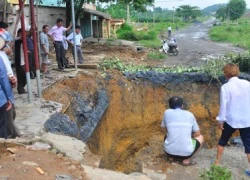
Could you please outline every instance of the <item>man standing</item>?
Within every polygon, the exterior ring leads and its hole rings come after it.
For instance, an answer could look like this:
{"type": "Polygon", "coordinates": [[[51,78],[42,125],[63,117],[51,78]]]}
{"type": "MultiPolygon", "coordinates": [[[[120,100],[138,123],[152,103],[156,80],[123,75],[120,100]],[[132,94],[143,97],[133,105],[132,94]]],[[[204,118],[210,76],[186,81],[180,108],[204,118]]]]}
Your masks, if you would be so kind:
{"type": "MultiPolygon", "coordinates": [[[[6,56],[5,51],[8,52],[9,52],[9,47],[5,46],[6,42],[2,36],[0,34],[0,47],[4,47],[0,49],[0,57],[5,67],[6,74],[9,80],[9,84],[11,84],[12,88],[16,87],[17,82],[16,78],[13,74],[13,72],[10,65],[10,62],[7,55],[6,56]]],[[[21,135],[19,131],[15,125],[14,122],[16,114],[15,109],[13,96],[10,100],[12,105],[11,104],[10,110],[9,108],[6,115],[7,121],[7,136],[11,138],[14,138],[21,135]]],[[[10,88],[8,88],[9,93],[13,94],[12,93],[12,89],[10,88]]]]}
{"type": "Polygon", "coordinates": [[[31,79],[35,79],[36,75],[35,63],[34,50],[34,46],[32,37],[32,33],[31,26],[29,25],[25,28],[27,40],[28,57],[29,63],[30,73],[30,77],[31,79]]]}
{"type": "MultiPolygon", "coordinates": [[[[0,56],[0,137],[2,138],[6,138],[7,140],[8,130],[8,111],[11,110],[12,106],[12,104],[14,101],[13,95],[10,82],[6,71],[5,66],[3,62],[3,60],[0,56]]],[[[3,50],[5,44],[2,37],[1,36],[0,45],[0,50],[3,50]]]]}
{"type": "Polygon", "coordinates": [[[74,44],[76,44],[76,49],[78,60],[78,61],[81,65],[83,63],[83,59],[81,47],[83,38],[81,34],[81,30],[79,25],[77,25],[75,29],[75,42],[73,36],[73,31],[67,38],[68,42],[72,45],[72,53],[74,58],[75,58],[74,55],[74,44]]]}
{"type": "Polygon", "coordinates": [[[170,25],[168,27],[168,37],[172,37],[171,36],[172,29],[170,25]]]}
{"type": "Polygon", "coordinates": [[[58,65],[59,70],[63,70],[66,67],[68,67],[68,63],[65,56],[63,44],[62,45],[63,37],[63,33],[70,30],[72,25],[70,24],[71,25],[67,28],[66,28],[62,26],[63,22],[63,20],[59,18],[60,19],[57,19],[56,25],[51,28],[48,33],[49,37],[50,36],[53,41],[55,49],[56,55],[56,57],[58,65]]]}
{"type": "MultiPolygon", "coordinates": [[[[240,79],[237,77],[239,74],[239,67],[235,64],[230,63],[225,65],[223,69],[224,75],[228,81],[228,82],[224,84],[221,88],[220,95],[220,107],[219,114],[216,119],[219,121],[219,127],[222,131],[220,139],[217,146],[217,156],[215,164],[220,164],[224,148],[227,144],[229,139],[234,132],[238,129],[240,131],[240,135],[245,148],[245,152],[247,155],[248,161],[250,164],[250,115],[249,111],[250,103],[250,83],[246,80],[240,79]]],[[[246,170],[246,174],[250,177],[250,170],[246,170]]]]}
{"type": "Polygon", "coordinates": [[[160,127],[167,129],[167,133],[166,138],[164,142],[164,148],[167,155],[170,161],[176,160],[180,161],[180,165],[187,166],[194,165],[197,163],[190,158],[201,148],[203,141],[203,137],[200,133],[199,127],[193,114],[189,111],[183,110],[183,98],[176,96],[174,96],[169,99],[169,105],[170,109],[167,109],[164,113],[163,119],[160,127]]]}
{"type": "Polygon", "coordinates": [[[14,56],[15,64],[17,79],[17,88],[18,94],[25,94],[26,92],[24,88],[26,85],[26,76],[25,69],[24,65],[25,65],[23,49],[22,44],[22,39],[21,37],[22,33],[22,29],[20,28],[17,32],[17,37],[15,38],[14,47],[14,56]]]}
{"type": "Polygon", "coordinates": [[[46,75],[48,74],[48,71],[47,66],[49,62],[48,60],[49,48],[49,43],[47,34],[49,30],[49,29],[48,25],[44,25],[42,29],[42,32],[40,34],[40,40],[41,50],[42,66],[43,74],[46,75]]]}

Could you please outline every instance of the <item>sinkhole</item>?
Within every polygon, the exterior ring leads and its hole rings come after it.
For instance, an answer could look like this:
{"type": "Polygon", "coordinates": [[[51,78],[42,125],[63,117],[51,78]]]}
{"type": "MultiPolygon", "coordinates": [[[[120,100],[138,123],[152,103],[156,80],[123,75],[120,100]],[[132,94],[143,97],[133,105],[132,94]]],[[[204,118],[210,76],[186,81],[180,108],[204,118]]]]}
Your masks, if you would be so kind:
{"type": "Polygon", "coordinates": [[[55,133],[61,133],[76,137],[86,142],[92,153],[102,156],[99,167],[128,173],[138,171],[140,172],[145,158],[154,156],[160,158],[163,154],[163,149],[162,145],[165,132],[160,126],[162,119],[163,113],[168,107],[167,100],[172,96],[179,95],[185,100],[184,108],[194,113],[203,135],[204,135],[207,147],[215,146],[220,134],[216,125],[216,118],[219,108],[219,91],[223,78],[218,80],[212,79],[204,74],[190,73],[177,74],[165,73],[157,73],[152,71],[136,73],[127,73],[123,74],[116,71],[110,71],[102,74],[97,71],[90,71],[86,73],[79,73],[75,78],[64,78],[54,84],[43,92],[45,99],[55,101],[63,104],[62,114],[56,114],[45,123],[45,129],[55,133]]]}

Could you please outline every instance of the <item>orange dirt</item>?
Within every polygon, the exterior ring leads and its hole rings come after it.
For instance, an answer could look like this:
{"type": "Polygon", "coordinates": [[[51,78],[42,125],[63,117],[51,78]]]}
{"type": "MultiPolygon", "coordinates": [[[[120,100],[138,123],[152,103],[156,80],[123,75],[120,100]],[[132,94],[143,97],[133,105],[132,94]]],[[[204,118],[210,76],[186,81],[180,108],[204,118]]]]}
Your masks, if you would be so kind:
{"type": "MultiPolygon", "coordinates": [[[[140,171],[142,164],[140,158],[144,147],[150,146],[150,142],[154,137],[154,141],[158,143],[157,147],[157,151],[152,150],[152,160],[158,159],[156,157],[162,156],[161,145],[165,132],[161,129],[160,125],[163,113],[166,108],[166,103],[165,99],[174,95],[182,96],[188,103],[184,106],[193,112],[197,119],[208,146],[215,145],[220,132],[216,128],[216,122],[215,118],[218,112],[219,106],[218,107],[219,91],[217,84],[208,86],[204,84],[189,83],[173,84],[169,83],[166,87],[155,87],[149,83],[145,84],[140,80],[133,82],[128,80],[120,73],[116,71],[110,72],[112,78],[107,81],[96,71],[91,71],[92,75],[86,74],[80,74],[75,78],[62,80],[43,92],[45,99],[56,101],[62,103],[66,106],[69,103],[67,99],[71,98],[71,92],[77,91],[91,97],[97,89],[105,87],[108,93],[110,100],[109,106],[102,119],[99,125],[88,142],[88,144],[92,152],[102,156],[100,163],[100,167],[129,173],[135,171],[140,171]],[[61,93],[55,93],[59,91],[61,93]]],[[[66,114],[73,117],[70,105],[67,109],[66,114]]]]}
{"type": "Polygon", "coordinates": [[[50,180],[54,180],[57,176],[61,176],[65,175],[70,176],[75,179],[87,179],[81,166],[78,162],[71,160],[65,157],[61,154],[55,154],[49,151],[39,151],[29,150],[24,147],[15,145],[10,145],[4,146],[4,144],[0,144],[0,179],[12,179],[19,180],[23,179],[50,180]],[[7,146],[12,148],[16,151],[12,153],[7,150],[7,146]],[[39,168],[45,173],[40,175],[40,172],[35,168],[39,168]]]}

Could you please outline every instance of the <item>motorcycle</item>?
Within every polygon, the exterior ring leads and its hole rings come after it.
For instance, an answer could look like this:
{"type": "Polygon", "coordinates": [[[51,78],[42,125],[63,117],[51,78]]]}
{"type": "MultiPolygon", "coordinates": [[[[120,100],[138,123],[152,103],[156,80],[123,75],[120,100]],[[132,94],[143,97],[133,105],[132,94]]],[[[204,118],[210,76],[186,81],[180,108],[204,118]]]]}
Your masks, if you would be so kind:
{"type": "Polygon", "coordinates": [[[179,49],[176,42],[174,41],[167,42],[169,41],[166,40],[161,41],[163,42],[162,46],[161,47],[161,51],[167,54],[168,53],[170,53],[176,56],[178,55],[179,49]]]}

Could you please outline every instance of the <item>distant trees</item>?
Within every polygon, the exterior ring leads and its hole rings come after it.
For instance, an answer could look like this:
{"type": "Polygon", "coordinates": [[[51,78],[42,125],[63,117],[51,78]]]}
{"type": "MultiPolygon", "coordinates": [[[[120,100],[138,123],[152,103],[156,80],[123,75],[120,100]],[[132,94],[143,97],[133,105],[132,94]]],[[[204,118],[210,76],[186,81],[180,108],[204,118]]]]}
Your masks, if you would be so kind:
{"type": "Polygon", "coordinates": [[[223,21],[226,19],[227,15],[227,10],[228,12],[227,7],[222,7],[220,8],[216,11],[215,17],[218,19],[221,19],[223,21]]]}
{"type": "Polygon", "coordinates": [[[186,20],[189,20],[190,18],[195,19],[200,16],[202,16],[201,10],[196,6],[184,5],[180,6],[176,9],[176,16],[183,18],[186,20]]]}
{"type": "Polygon", "coordinates": [[[226,18],[230,18],[230,20],[235,20],[241,17],[245,12],[246,8],[246,4],[245,0],[230,0],[226,7],[221,7],[221,8],[217,10],[216,14],[216,18],[219,19],[221,19],[223,22],[226,18]]]}
{"type": "Polygon", "coordinates": [[[245,12],[246,8],[246,4],[245,0],[230,0],[229,5],[228,3],[229,13],[230,20],[235,20],[241,17],[245,12]]]}

